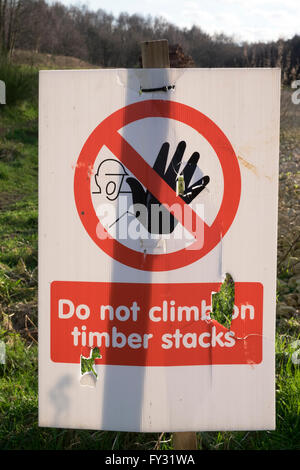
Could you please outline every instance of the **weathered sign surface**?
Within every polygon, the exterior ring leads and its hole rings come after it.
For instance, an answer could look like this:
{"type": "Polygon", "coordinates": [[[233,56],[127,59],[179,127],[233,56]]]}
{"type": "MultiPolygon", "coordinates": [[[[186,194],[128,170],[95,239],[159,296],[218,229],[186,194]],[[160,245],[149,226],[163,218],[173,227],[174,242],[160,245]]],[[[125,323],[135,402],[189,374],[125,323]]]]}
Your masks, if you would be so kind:
{"type": "Polygon", "coordinates": [[[273,429],[275,424],[274,363],[279,127],[280,71],[276,69],[139,69],[131,70],[44,71],[40,73],[40,114],[39,315],[39,421],[41,426],[137,431],[177,431],[273,429]],[[226,274],[230,282],[231,302],[222,291],[218,305],[215,300],[226,274]]]}

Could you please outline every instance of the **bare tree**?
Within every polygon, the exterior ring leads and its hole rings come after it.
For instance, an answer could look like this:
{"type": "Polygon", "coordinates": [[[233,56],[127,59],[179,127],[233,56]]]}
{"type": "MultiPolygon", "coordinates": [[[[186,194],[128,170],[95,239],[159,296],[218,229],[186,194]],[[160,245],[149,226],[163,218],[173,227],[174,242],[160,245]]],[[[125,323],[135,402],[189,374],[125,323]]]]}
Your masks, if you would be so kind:
{"type": "Polygon", "coordinates": [[[287,85],[300,74],[300,35],[295,35],[292,39],[268,42],[238,43],[232,38],[222,33],[213,35],[206,33],[202,27],[196,26],[181,29],[162,18],[145,17],[137,14],[122,13],[117,17],[102,10],[92,11],[86,6],[66,7],[56,0],[50,4],[45,0],[0,0],[0,54],[11,55],[14,47],[39,52],[77,57],[103,67],[134,67],[139,66],[140,42],[155,38],[160,39],[168,39],[170,46],[179,45],[185,56],[190,56],[196,67],[268,67],[281,66],[283,82],[287,85]]]}
{"type": "Polygon", "coordinates": [[[10,57],[14,48],[18,26],[19,15],[23,0],[0,0],[0,54],[5,57],[10,57]]]}

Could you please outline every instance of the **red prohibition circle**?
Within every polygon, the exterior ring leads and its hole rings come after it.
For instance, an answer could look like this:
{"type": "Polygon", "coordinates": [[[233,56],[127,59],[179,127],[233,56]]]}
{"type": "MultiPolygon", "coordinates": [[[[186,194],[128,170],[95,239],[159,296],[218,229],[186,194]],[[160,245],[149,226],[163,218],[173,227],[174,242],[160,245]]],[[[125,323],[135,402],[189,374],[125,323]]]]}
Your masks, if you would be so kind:
{"type": "MultiPolygon", "coordinates": [[[[239,204],[241,192],[241,176],[238,161],[232,146],[223,132],[210,118],[193,108],[181,103],[163,100],[149,100],[131,104],[116,111],[101,122],[90,135],[83,146],[76,165],[74,181],[74,191],[77,210],[83,225],[91,238],[105,253],[121,263],[136,269],[147,271],[167,271],[184,267],[202,258],[217,246],[230,227],[235,217],[239,204]],[[99,238],[97,228],[99,224],[103,232],[105,231],[96,214],[91,198],[90,183],[94,163],[100,150],[104,145],[109,146],[120,137],[119,130],[130,123],[150,117],[174,119],[190,126],[204,137],[214,150],[220,162],[224,180],[224,190],[221,205],[217,215],[211,226],[204,225],[204,242],[201,248],[193,249],[193,245],[175,252],[164,254],[146,254],[130,249],[108,234],[105,239],[99,238]]],[[[147,187],[147,175],[144,175],[142,183],[147,187]]],[[[118,153],[122,154],[122,146],[117,144],[118,153]]],[[[114,155],[121,160],[120,155],[114,155]]]]}

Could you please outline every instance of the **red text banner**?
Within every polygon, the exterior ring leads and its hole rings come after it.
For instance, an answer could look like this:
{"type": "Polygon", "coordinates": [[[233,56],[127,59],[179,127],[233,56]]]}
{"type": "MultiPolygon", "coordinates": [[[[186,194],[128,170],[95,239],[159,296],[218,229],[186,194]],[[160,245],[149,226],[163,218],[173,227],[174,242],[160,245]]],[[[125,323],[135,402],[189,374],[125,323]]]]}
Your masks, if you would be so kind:
{"type": "Polygon", "coordinates": [[[211,305],[212,293],[219,290],[221,283],[163,284],[143,284],[55,281],[51,285],[51,358],[53,362],[68,363],[80,363],[80,355],[89,356],[91,348],[98,346],[102,357],[96,360],[96,364],[143,366],[172,366],[226,364],[259,364],[262,360],[263,285],[259,283],[235,282],[235,301],[230,330],[226,328],[211,318],[211,305]]]}

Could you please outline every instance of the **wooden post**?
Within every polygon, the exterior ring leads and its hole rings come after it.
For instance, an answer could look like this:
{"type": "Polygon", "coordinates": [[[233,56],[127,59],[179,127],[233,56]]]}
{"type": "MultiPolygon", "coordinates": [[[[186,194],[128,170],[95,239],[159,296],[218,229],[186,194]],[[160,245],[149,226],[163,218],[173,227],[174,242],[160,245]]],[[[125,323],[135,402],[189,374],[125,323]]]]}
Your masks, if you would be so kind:
{"type": "Polygon", "coordinates": [[[197,450],[197,437],[196,432],[177,432],[173,434],[173,441],[174,449],[179,450],[197,450]]]}
{"type": "MultiPolygon", "coordinates": [[[[169,51],[168,40],[155,40],[153,41],[147,41],[141,43],[142,58],[142,64],[143,68],[170,68],[169,51]]],[[[173,439],[174,449],[179,450],[197,450],[197,437],[195,432],[177,432],[173,434],[173,439]]]]}
{"type": "Polygon", "coordinates": [[[142,58],[142,62],[143,68],[170,68],[169,53],[168,40],[157,40],[155,41],[150,41],[142,42],[141,44],[142,58]]]}

